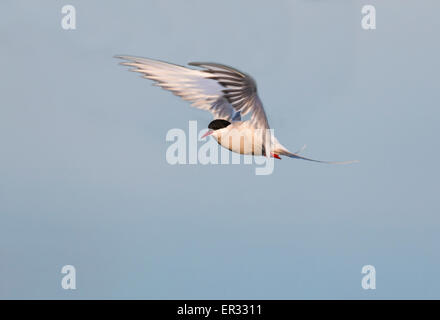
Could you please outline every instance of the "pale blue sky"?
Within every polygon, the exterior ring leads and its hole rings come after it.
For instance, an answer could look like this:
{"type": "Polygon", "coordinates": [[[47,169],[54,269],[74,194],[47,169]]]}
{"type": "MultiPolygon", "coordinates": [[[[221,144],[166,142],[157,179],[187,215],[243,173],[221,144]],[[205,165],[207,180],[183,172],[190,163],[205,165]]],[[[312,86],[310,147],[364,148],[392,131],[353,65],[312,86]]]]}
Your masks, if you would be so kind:
{"type": "Polygon", "coordinates": [[[439,1],[310,1],[160,1],[1,1],[0,6],[0,151],[0,298],[261,298],[265,299],[324,298],[440,298],[440,252],[438,184],[439,62],[439,1]],[[294,150],[307,143],[306,156],[322,159],[360,159],[362,163],[350,166],[330,166],[289,159],[278,161],[272,176],[255,176],[252,166],[170,166],[165,160],[167,130],[174,128],[187,128],[189,119],[207,125],[211,115],[190,107],[187,103],[118,66],[114,54],[145,56],[182,64],[192,61],[212,61],[231,65],[254,76],[271,123],[280,142],[294,150]],[[375,4],[377,12],[377,31],[362,31],[360,27],[362,4],[375,4]],[[61,266],[72,263],[77,268],[77,291],[61,290],[61,266]],[[62,5],[73,4],[77,11],[77,31],[65,31],[60,27],[62,5]],[[368,263],[377,269],[377,290],[365,292],[361,287],[361,268],[368,263]]]}

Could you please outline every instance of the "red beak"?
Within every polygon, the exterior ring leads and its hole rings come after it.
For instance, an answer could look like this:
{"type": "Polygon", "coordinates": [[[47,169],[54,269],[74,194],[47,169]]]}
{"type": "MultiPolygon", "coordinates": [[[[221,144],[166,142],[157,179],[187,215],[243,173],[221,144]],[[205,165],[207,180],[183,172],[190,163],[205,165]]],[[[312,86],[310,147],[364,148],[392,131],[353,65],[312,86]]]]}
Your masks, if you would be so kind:
{"type": "Polygon", "coordinates": [[[213,130],[209,130],[200,138],[202,139],[210,135],[214,132],[213,130]]]}

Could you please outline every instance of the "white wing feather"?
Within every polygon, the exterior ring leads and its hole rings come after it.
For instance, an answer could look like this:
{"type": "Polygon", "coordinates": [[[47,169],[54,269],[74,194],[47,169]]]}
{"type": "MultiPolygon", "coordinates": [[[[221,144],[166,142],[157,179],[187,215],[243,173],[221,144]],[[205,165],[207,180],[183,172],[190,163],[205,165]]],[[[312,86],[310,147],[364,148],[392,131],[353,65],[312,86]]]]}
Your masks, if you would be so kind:
{"type": "Polygon", "coordinates": [[[224,97],[223,89],[226,89],[216,81],[208,78],[208,74],[202,71],[151,59],[129,56],[116,56],[119,58],[127,61],[120,64],[131,67],[131,71],[142,73],[144,77],[155,81],[156,85],[168,90],[187,101],[191,102],[192,106],[200,109],[209,111],[218,119],[232,120],[235,114],[234,108],[224,97]]]}

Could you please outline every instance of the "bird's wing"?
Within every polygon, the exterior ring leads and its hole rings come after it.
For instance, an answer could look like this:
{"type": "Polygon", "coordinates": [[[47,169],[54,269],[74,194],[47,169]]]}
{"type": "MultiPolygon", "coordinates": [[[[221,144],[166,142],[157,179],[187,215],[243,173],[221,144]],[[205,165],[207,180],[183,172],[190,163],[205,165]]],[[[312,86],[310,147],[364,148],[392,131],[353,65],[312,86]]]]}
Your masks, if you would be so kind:
{"type": "Polygon", "coordinates": [[[252,77],[233,68],[225,65],[215,63],[193,62],[188,65],[196,66],[204,68],[203,72],[207,74],[207,78],[217,81],[223,87],[224,96],[233,107],[236,112],[240,112],[243,117],[248,113],[252,113],[250,120],[250,125],[257,129],[269,129],[268,121],[261,101],[258,96],[256,83],[252,77]]]}
{"type": "Polygon", "coordinates": [[[157,85],[192,103],[192,106],[205,110],[210,111],[216,119],[223,119],[231,121],[235,121],[240,120],[240,116],[236,114],[235,110],[223,92],[226,88],[217,81],[210,78],[211,74],[207,73],[202,70],[197,70],[160,61],[144,58],[128,56],[118,56],[116,57],[127,61],[120,63],[124,66],[134,67],[130,70],[141,73],[144,77],[155,81],[157,85]]]}

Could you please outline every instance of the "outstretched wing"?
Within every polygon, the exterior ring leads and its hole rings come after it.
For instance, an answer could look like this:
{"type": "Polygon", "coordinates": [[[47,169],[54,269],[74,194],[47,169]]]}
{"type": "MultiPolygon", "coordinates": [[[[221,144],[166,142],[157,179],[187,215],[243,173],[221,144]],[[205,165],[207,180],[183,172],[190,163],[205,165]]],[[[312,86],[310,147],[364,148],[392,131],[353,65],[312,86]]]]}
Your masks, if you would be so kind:
{"type": "Polygon", "coordinates": [[[216,119],[224,119],[229,121],[236,120],[238,117],[233,107],[226,97],[223,91],[225,87],[215,80],[210,78],[206,72],[164,62],[150,59],[128,56],[118,56],[116,57],[127,61],[120,64],[131,67],[131,71],[142,73],[143,77],[156,81],[156,85],[168,90],[187,101],[191,102],[194,107],[205,110],[210,111],[216,119]]]}
{"type": "Polygon", "coordinates": [[[224,87],[223,92],[226,99],[233,107],[236,112],[240,112],[242,116],[243,116],[251,112],[250,123],[254,128],[261,129],[269,129],[268,121],[261,101],[257,93],[257,87],[254,79],[250,76],[231,67],[224,65],[215,63],[193,62],[188,64],[190,65],[205,68],[204,73],[208,75],[207,78],[217,81],[220,85],[224,87]]]}

